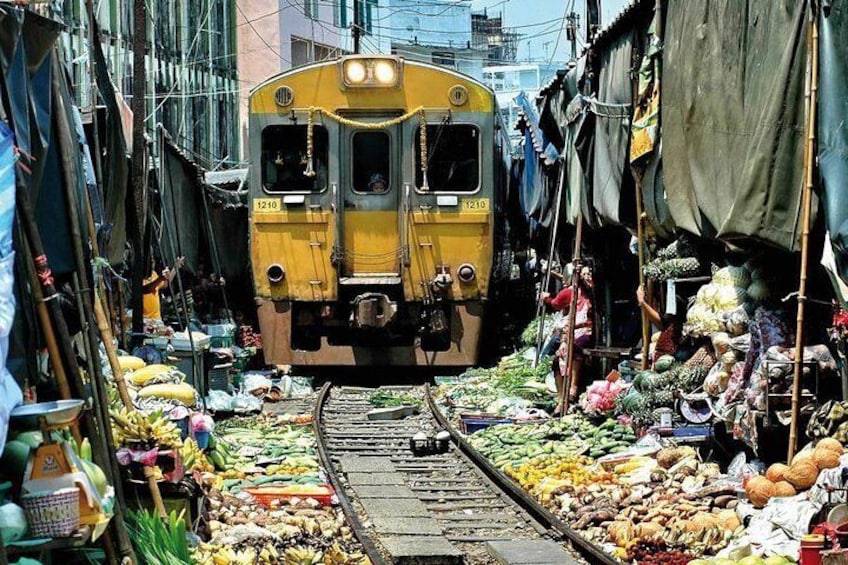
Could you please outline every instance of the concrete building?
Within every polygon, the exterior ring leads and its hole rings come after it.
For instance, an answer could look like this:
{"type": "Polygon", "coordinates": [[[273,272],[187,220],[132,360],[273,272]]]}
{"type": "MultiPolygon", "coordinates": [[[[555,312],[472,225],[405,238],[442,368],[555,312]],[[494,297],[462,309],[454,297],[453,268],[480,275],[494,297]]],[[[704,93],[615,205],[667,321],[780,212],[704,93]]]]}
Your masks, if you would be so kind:
{"type": "MultiPolygon", "coordinates": [[[[353,0],[237,0],[238,56],[242,140],[246,152],[247,118],[247,101],[251,90],[266,79],[280,72],[316,61],[330,59],[353,51],[352,26],[354,21],[353,0]]],[[[360,0],[360,20],[362,29],[361,46],[363,52],[388,52],[389,46],[382,36],[377,24],[381,17],[381,8],[377,0],[360,0]]]]}
{"type": "MultiPolygon", "coordinates": [[[[236,52],[235,2],[227,0],[158,0],[148,3],[147,76],[147,124],[151,132],[159,121],[170,131],[176,143],[205,168],[236,166],[239,161],[238,112],[238,83],[236,52]]],[[[101,32],[101,43],[116,87],[129,105],[134,94],[132,81],[133,59],[132,47],[133,3],[116,0],[96,2],[96,16],[101,32]]],[[[57,17],[64,19],[68,30],[62,38],[81,107],[86,108],[91,104],[91,80],[88,53],[88,23],[84,0],[65,0],[57,17]]]]}
{"type": "Polygon", "coordinates": [[[483,82],[495,91],[499,106],[510,137],[514,139],[520,139],[521,135],[512,128],[518,117],[519,108],[514,100],[522,92],[526,93],[531,100],[537,96],[541,89],[555,74],[557,67],[553,65],[544,65],[536,63],[489,66],[483,69],[483,82]]]}

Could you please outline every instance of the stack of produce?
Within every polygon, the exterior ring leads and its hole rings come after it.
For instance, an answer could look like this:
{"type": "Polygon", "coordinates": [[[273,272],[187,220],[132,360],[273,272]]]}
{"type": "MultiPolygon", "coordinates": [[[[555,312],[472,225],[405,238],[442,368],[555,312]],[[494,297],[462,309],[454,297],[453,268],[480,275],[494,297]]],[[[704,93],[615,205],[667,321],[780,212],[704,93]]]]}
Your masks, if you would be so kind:
{"type": "Polygon", "coordinates": [[[204,565],[242,564],[333,565],[368,565],[369,561],[344,521],[344,516],[340,509],[322,504],[309,496],[322,480],[316,453],[316,439],[310,425],[310,416],[277,416],[263,414],[255,416],[231,418],[216,425],[214,441],[210,443],[207,455],[215,470],[201,473],[207,493],[203,540],[192,552],[193,562],[204,565]],[[252,488],[283,487],[296,495],[290,498],[263,501],[251,495],[252,488]]]}
{"type": "Polygon", "coordinates": [[[146,415],[136,410],[130,410],[122,406],[110,408],[113,438],[117,446],[135,449],[157,447],[166,449],[182,447],[182,442],[180,431],[173,422],[160,412],[154,412],[146,415]]]}
{"type": "Polygon", "coordinates": [[[831,438],[826,438],[819,441],[813,449],[803,451],[796,454],[789,466],[779,463],[775,463],[768,468],[764,476],[756,476],[749,479],[745,486],[745,492],[754,507],[763,508],[771,498],[794,496],[798,493],[811,488],[816,482],[821,471],[837,467],[844,450],[840,442],[831,438]]]}
{"type": "Polygon", "coordinates": [[[738,336],[747,332],[748,316],[745,303],[749,301],[747,289],[751,283],[751,274],[745,266],[736,267],[729,266],[716,270],[710,283],[701,287],[698,292],[694,303],[688,311],[683,330],[686,334],[694,336],[704,336],[714,332],[726,332],[733,336],[738,336]]]}
{"type": "Polygon", "coordinates": [[[644,275],[650,279],[663,282],[670,279],[687,278],[702,275],[708,272],[709,264],[697,255],[697,251],[688,238],[682,237],[669,245],[659,250],[655,259],[644,266],[644,275]]]}
{"type": "MultiPolygon", "coordinates": [[[[172,366],[158,364],[145,366],[131,370],[125,370],[125,377],[137,408],[144,410],[161,409],[176,406],[194,407],[197,403],[197,394],[196,389],[184,381],[185,375],[172,366]]],[[[132,362],[132,358],[123,357],[121,359],[130,360],[128,366],[137,367],[137,363],[132,362]]]]}
{"type": "Polygon", "coordinates": [[[636,439],[631,427],[618,424],[615,420],[609,419],[598,425],[593,424],[582,415],[569,415],[561,419],[553,419],[531,424],[493,426],[470,436],[469,443],[492,461],[498,468],[515,467],[538,456],[553,456],[565,458],[582,453],[587,453],[594,458],[623,451],[633,444],[636,439]]]}
{"type": "Polygon", "coordinates": [[[642,428],[654,424],[657,420],[656,410],[663,408],[670,408],[674,406],[675,398],[678,393],[690,393],[701,387],[708,372],[707,364],[710,359],[708,352],[700,351],[691,359],[683,364],[676,363],[673,357],[668,355],[661,356],[654,364],[654,368],[639,372],[634,378],[629,390],[615,398],[615,414],[627,416],[636,428],[642,428]]]}

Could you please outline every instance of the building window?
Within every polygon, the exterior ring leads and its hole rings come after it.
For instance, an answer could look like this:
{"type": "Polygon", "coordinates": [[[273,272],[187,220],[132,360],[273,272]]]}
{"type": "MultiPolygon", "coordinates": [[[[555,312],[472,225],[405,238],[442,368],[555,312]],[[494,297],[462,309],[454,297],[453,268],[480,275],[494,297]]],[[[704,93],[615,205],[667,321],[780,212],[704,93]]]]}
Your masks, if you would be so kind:
{"type": "Polygon", "coordinates": [[[455,53],[448,51],[433,51],[431,55],[431,59],[433,63],[438,65],[451,67],[455,67],[455,53]]]}
{"type": "MultiPolygon", "coordinates": [[[[427,125],[428,156],[427,161],[428,188],[433,191],[460,192],[473,192],[478,189],[480,176],[480,154],[479,131],[475,126],[466,124],[454,125],[427,125]]],[[[423,174],[421,170],[420,126],[415,136],[416,162],[416,187],[421,188],[423,184],[423,174]]]]}
{"type": "Polygon", "coordinates": [[[362,131],[354,133],[352,142],[353,173],[353,189],[358,192],[380,193],[389,191],[391,143],[389,135],[383,131],[362,131]]]}
{"type": "Polygon", "coordinates": [[[362,0],[359,4],[359,20],[363,35],[371,35],[373,31],[374,12],[378,4],[378,0],[362,0]]]}
{"type": "Polygon", "coordinates": [[[322,126],[314,126],[313,135],[313,165],[316,175],[311,177],[304,175],[307,165],[307,125],[275,125],[266,127],[262,131],[261,170],[263,185],[267,192],[295,192],[320,191],[326,189],[327,179],[328,147],[328,131],[322,126]]]}
{"type": "Polygon", "coordinates": [[[345,29],[348,25],[347,4],[347,0],[334,0],[333,4],[334,10],[334,18],[333,22],[335,27],[345,29]]]}
{"type": "Polygon", "coordinates": [[[304,15],[310,18],[317,20],[318,18],[318,0],[304,0],[304,15]]]}
{"type": "Polygon", "coordinates": [[[309,41],[292,36],[291,41],[291,50],[292,66],[294,67],[307,64],[312,61],[312,47],[309,41]]]}

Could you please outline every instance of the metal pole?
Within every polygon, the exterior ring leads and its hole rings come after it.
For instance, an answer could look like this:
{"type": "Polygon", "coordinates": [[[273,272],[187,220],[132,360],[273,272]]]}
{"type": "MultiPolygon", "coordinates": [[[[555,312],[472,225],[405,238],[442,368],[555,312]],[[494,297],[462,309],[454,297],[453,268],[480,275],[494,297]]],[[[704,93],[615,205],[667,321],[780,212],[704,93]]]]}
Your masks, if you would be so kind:
{"type": "Polygon", "coordinates": [[[133,122],[133,153],[131,161],[132,186],[129,222],[133,254],[131,305],[133,311],[132,322],[132,345],[140,345],[143,333],[143,282],[147,272],[147,252],[144,248],[143,238],[146,216],[144,212],[145,208],[146,177],[148,168],[145,137],[146,93],[146,39],[147,17],[145,0],[134,0],[133,66],[133,96],[132,100],[133,122]]]}
{"type": "Polygon", "coordinates": [[[361,26],[361,18],[360,16],[361,0],[353,0],[353,7],[354,15],[352,31],[353,41],[354,42],[353,49],[355,54],[360,54],[361,26]]]}
{"type": "Polygon", "coordinates": [[[564,162],[561,162],[560,175],[557,191],[556,202],[556,207],[554,211],[554,220],[552,226],[548,259],[548,263],[545,276],[544,283],[540,291],[537,304],[537,316],[539,320],[537,334],[534,368],[538,365],[541,355],[542,344],[544,343],[544,334],[545,306],[541,294],[542,292],[546,292],[550,284],[552,264],[559,225],[562,196],[564,188],[565,170],[566,166],[564,162]]]}
{"type": "Polygon", "coordinates": [[[810,51],[810,77],[808,94],[807,131],[804,162],[805,176],[805,186],[802,203],[801,261],[796,324],[796,336],[791,407],[792,408],[787,461],[791,462],[797,446],[799,420],[800,416],[800,384],[802,369],[804,339],[803,330],[808,266],[810,222],[815,164],[814,153],[818,82],[818,35],[817,14],[814,7],[811,12],[811,24],[808,39],[808,47],[810,51]]]}

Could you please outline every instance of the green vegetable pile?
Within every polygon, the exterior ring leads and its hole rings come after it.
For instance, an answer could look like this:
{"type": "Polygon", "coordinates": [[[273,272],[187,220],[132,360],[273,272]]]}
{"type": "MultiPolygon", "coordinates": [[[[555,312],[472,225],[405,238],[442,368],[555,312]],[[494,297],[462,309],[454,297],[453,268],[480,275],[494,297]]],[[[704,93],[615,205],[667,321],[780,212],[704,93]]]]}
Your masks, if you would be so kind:
{"type": "Polygon", "coordinates": [[[136,554],[140,557],[143,563],[162,565],[190,565],[192,561],[186,537],[186,525],[182,514],[178,515],[172,511],[167,520],[163,520],[153,511],[143,510],[139,511],[127,510],[127,523],[136,554]]]}
{"type": "Polygon", "coordinates": [[[517,425],[500,425],[487,428],[470,436],[469,443],[499,467],[510,465],[516,466],[538,455],[553,454],[565,456],[585,453],[591,457],[596,458],[609,454],[624,451],[637,440],[631,427],[619,424],[610,418],[598,426],[579,415],[569,415],[562,419],[547,420],[541,423],[517,425]]]}
{"type": "Polygon", "coordinates": [[[369,403],[378,408],[394,407],[399,406],[413,406],[417,407],[421,405],[421,400],[411,395],[398,392],[393,392],[382,390],[378,390],[369,396],[369,403]]]}

